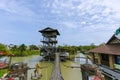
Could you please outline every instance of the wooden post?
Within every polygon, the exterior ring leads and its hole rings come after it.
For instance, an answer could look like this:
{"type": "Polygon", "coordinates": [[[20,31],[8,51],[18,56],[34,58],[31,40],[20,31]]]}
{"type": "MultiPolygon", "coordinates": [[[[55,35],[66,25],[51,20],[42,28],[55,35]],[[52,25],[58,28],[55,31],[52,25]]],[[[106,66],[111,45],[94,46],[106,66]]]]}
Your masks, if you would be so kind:
{"type": "Polygon", "coordinates": [[[101,54],[97,53],[98,55],[98,64],[101,65],[101,54]]]}
{"type": "Polygon", "coordinates": [[[109,65],[111,69],[114,69],[114,61],[115,63],[113,55],[109,55],[109,65]]]}
{"type": "Polygon", "coordinates": [[[93,57],[92,55],[92,60],[94,64],[95,62],[95,53],[92,53],[93,57]]]}

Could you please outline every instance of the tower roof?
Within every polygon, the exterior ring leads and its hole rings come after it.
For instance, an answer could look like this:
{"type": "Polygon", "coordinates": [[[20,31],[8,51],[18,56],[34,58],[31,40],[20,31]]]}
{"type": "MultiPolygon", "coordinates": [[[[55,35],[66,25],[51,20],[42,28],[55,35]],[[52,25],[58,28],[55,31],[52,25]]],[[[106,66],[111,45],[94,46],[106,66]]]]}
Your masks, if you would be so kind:
{"type": "Polygon", "coordinates": [[[56,32],[58,36],[59,34],[60,36],[60,34],[57,29],[53,29],[53,28],[48,27],[42,30],[39,30],[39,32],[43,33],[52,32],[56,32]]]}

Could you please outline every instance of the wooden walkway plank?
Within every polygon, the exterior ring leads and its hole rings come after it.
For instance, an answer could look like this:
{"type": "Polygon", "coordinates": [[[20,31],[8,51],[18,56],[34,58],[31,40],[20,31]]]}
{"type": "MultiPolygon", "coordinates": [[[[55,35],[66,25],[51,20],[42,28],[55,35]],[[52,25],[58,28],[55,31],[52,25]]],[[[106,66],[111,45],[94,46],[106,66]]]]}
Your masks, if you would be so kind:
{"type": "Polygon", "coordinates": [[[56,53],[55,56],[55,64],[53,72],[51,78],[51,80],[64,80],[62,76],[60,66],[60,62],[59,53],[56,53]]]}

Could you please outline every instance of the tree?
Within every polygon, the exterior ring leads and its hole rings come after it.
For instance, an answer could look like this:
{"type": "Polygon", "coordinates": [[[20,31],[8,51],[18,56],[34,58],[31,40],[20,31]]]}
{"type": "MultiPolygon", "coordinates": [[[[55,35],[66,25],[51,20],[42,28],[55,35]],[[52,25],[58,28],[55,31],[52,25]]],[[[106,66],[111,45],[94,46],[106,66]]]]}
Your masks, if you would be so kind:
{"type": "Polygon", "coordinates": [[[105,45],[104,41],[103,44],[102,42],[99,46],[105,45]]]}
{"type": "Polygon", "coordinates": [[[11,47],[11,50],[14,51],[18,50],[18,49],[17,45],[13,45],[15,46],[11,47]]]}
{"type": "Polygon", "coordinates": [[[24,51],[26,51],[27,47],[25,44],[21,44],[18,49],[20,50],[20,53],[22,57],[24,51]]]}
{"type": "Polygon", "coordinates": [[[90,46],[89,50],[95,48],[97,46],[93,43],[91,43],[90,46]]]}
{"type": "Polygon", "coordinates": [[[7,51],[7,47],[5,45],[0,43],[0,52],[6,52],[7,51]]]}
{"type": "Polygon", "coordinates": [[[35,45],[30,45],[29,48],[29,50],[39,50],[39,48],[35,45]]]}

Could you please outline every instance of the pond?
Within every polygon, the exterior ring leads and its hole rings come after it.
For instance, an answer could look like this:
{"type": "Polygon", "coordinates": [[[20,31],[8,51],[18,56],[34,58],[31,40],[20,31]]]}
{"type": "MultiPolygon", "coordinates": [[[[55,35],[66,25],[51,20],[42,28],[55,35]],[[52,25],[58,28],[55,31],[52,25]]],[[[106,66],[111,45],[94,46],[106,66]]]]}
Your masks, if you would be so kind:
{"type": "MultiPolygon", "coordinates": [[[[54,64],[53,62],[43,62],[45,61],[40,62],[40,60],[43,58],[41,56],[37,55],[32,55],[34,56],[20,57],[13,57],[12,59],[12,63],[19,62],[23,62],[27,63],[30,68],[34,68],[37,63],[42,67],[47,66],[48,66],[48,67],[41,69],[42,76],[40,80],[50,80],[51,75],[53,70],[54,64]]],[[[63,75],[64,80],[82,80],[80,68],[69,68],[63,65],[71,66],[75,66],[80,67],[80,63],[72,61],[65,61],[67,62],[62,62],[60,63],[62,75],[63,75]]],[[[34,69],[30,69],[32,70],[28,70],[28,80],[31,80],[31,75],[34,75],[34,69]]]]}

